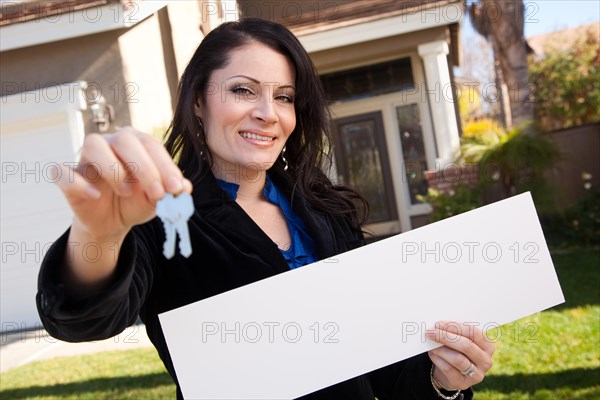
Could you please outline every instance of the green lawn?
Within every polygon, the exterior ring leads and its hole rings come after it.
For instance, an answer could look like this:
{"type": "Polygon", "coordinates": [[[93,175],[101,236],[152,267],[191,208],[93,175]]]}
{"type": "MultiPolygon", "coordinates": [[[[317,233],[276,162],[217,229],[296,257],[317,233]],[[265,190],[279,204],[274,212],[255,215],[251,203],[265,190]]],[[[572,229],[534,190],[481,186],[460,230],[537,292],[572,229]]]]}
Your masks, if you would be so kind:
{"type": "Polygon", "coordinates": [[[590,251],[576,250],[566,254],[552,255],[566,300],[563,305],[531,316],[489,332],[488,338],[500,337],[494,356],[494,366],[482,384],[478,385],[476,400],[561,400],[600,400],[600,250],[590,251]]]}
{"type": "MultiPolygon", "coordinates": [[[[477,386],[476,400],[595,400],[600,398],[600,250],[577,250],[567,254],[554,255],[553,257],[567,302],[563,305],[488,332],[488,337],[496,340],[497,350],[494,356],[495,365],[483,383],[477,386]]],[[[0,399],[142,399],[175,398],[175,388],[153,348],[144,350],[116,351],[76,357],[60,358],[32,363],[0,374],[0,399]]]]}
{"type": "Polygon", "coordinates": [[[175,387],[165,369],[155,350],[150,348],[124,351],[113,351],[73,357],[63,357],[31,363],[0,374],[0,399],[92,399],[142,399],[175,398],[175,387]]]}

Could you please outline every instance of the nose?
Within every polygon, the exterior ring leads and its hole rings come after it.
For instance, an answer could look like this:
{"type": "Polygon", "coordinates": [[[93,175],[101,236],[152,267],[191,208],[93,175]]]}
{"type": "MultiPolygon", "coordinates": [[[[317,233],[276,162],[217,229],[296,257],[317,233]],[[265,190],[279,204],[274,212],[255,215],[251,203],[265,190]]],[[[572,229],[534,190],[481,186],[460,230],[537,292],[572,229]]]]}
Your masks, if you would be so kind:
{"type": "Polygon", "coordinates": [[[251,115],[254,118],[262,121],[266,123],[273,123],[278,121],[278,115],[276,111],[276,104],[273,98],[270,90],[263,90],[263,92],[259,99],[256,102],[252,110],[251,115]]]}

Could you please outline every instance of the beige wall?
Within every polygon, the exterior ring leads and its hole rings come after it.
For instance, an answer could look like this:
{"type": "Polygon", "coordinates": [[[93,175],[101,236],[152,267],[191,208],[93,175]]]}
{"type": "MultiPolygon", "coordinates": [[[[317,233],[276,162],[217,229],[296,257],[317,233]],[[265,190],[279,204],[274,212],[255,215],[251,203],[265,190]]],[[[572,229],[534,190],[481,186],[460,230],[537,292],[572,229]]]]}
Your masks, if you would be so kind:
{"type": "MultiPolygon", "coordinates": [[[[124,82],[124,78],[120,53],[117,40],[124,30],[117,30],[99,34],[55,42],[50,44],[34,46],[2,52],[0,58],[0,67],[2,83],[0,95],[4,96],[26,91],[39,89],[47,86],[83,80],[94,84],[101,89],[103,96],[115,107],[118,124],[124,125],[129,123],[129,106],[118,97],[116,87],[124,82]]],[[[84,120],[87,132],[95,130],[86,114],[84,120]]],[[[48,91],[48,100],[52,100],[54,92],[48,91]]]]}
{"type": "Polygon", "coordinates": [[[177,90],[179,79],[183,73],[198,46],[204,37],[202,29],[202,23],[203,19],[200,10],[201,7],[199,3],[191,1],[184,2],[172,3],[158,12],[158,16],[160,28],[167,81],[171,95],[172,107],[175,110],[177,90]]]}
{"type": "Polygon", "coordinates": [[[172,116],[171,92],[168,83],[164,57],[162,41],[158,17],[153,15],[120,35],[118,41],[123,67],[124,83],[120,95],[120,100],[128,104],[130,115],[130,124],[139,130],[150,133],[155,129],[168,126],[172,116]]]}
{"type": "Polygon", "coordinates": [[[185,1],[170,4],[167,8],[170,24],[177,71],[179,77],[184,71],[184,70],[196,49],[204,37],[200,27],[203,20],[201,13],[201,2],[185,1]]]}
{"type": "MultiPolygon", "coordinates": [[[[168,126],[172,116],[178,80],[189,59],[203,37],[200,27],[201,19],[199,3],[191,1],[172,4],[165,8],[161,18],[156,13],[129,29],[121,29],[35,46],[2,52],[0,56],[1,85],[0,96],[4,96],[75,81],[85,81],[100,89],[107,102],[114,106],[116,119],[112,128],[129,125],[148,132],[168,126]]],[[[91,116],[89,112],[83,115],[87,133],[98,130],[91,122],[91,116]]],[[[55,91],[48,90],[48,96],[55,96],[55,91]]]]}
{"type": "Polygon", "coordinates": [[[198,2],[188,1],[173,3],[122,34],[119,39],[125,79],[129,88],[137,91],[135,96],[130,96],[130,105],[131,125],[145,132],[157,131],[168,126],[171,121],[176,98],[178,81],[194,52],[204,37],[200,28],[202,19],[198,2]]]}

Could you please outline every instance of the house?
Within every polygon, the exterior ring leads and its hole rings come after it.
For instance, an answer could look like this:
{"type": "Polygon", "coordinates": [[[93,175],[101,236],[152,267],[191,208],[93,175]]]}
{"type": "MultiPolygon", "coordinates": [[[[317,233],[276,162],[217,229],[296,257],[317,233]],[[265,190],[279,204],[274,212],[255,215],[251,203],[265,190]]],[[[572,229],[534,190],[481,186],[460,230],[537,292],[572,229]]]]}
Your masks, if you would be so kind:
{"type": "MultiPolygon", "coordinates": [[[[391,235],[426,224],[430,206],[417,201],[416,194],[425,194],[427,186],[423,173],[429,169],[439,169],[453,161],[459,150],[459,130],[453,80],[451,67],[459,62],[459,24],[464,13],[464,1],[422,1],[356,0],[332,2],[305,2],[281,1],[277,7],[267,5],[260,10],[262,16],[272,14],[296,34],[311,56],[321,77],[330,100],[335,118],[333,125],[335,158],[338,180],[357,188],[369,201],[371,209],[368,229],[379,237],[391,235]]],[[[255,1],[239,1],[241,15],[256,13],[255,1]]]]}
{"type": "Polygon", "coordinates": [[[464,0],[430,0],[408,1],[381,0],[329,1],[157,1],[80,0],[60,2],[9,2],[0,8],[0,68],[3,82],[0,90],[2,155],[2,201],[1,330],[33,329],[38,321],[34,300],[39,262],[50,244],[69,225],[70,213],[57,188],[52,185],[51,163],[77,161],[77,151],[86,133],[111,130],[128,124],[147,132],[164,131],[171,118],[178,80],[191,54],[208,31],[224,21],[253,16],[276,20],[288,26],[299,38],[314,61],[332,105],[336,179],[361,191],[372,205],[368,228],[377,237],[384,237],[426,224],[430,206],[419,202],[416,196],[426,191],[425,170],[442,168],[453,160],[459,148],[459,129],[452,69],[459,61],[460,51],[458,37],[465,6],[464,0]]]}
{"type": "MultiPolygon", "coordinates": [[[[2,250],[0,304],[1,331],[32,329],[40,326],[34,301],[40,261],[50,245],[69,226],[72,215],[61,193],[53,183],[52,165],[58,163],[75,163],[85,133],[111,130],[118,126],[132,125],[149,132],[166,128],[171,118],[178,78],[191,55],[207,31],[220,22],[217,14],[202,16],[202,7],[209,11],[216,8],[216,2],[173,2],[163,1],[121,2],[115,0],[4,2],[0,11],[0,68],[2,81],[0,91],[0,133],[2,161],[1,220],[2,250]]],[[[91,257],[96,257],[92,246],[81,250],[91,257]]]]}

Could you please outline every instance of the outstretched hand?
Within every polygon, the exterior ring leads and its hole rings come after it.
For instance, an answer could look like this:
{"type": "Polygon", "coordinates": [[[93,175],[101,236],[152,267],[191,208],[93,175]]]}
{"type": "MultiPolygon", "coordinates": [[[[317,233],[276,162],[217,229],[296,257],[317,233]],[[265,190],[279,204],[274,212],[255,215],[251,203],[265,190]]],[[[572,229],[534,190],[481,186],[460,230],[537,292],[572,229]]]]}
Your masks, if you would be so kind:
{"type": "Polygon", "coordinates": [[[166,192],[177,194],[183,192],[191,193],[192,185],[183,175],[159,140],[127,126],[111,134],[90,134],[85,137],[79,162],[75,168],[65,165],[56,170],[56,182],[64,194],[75,215],[73,225],[87,232],[91,237],[102,238],[121,236],[135,225],[146,222],[155,216],[156,201],[162,198],[166,192]]]}

